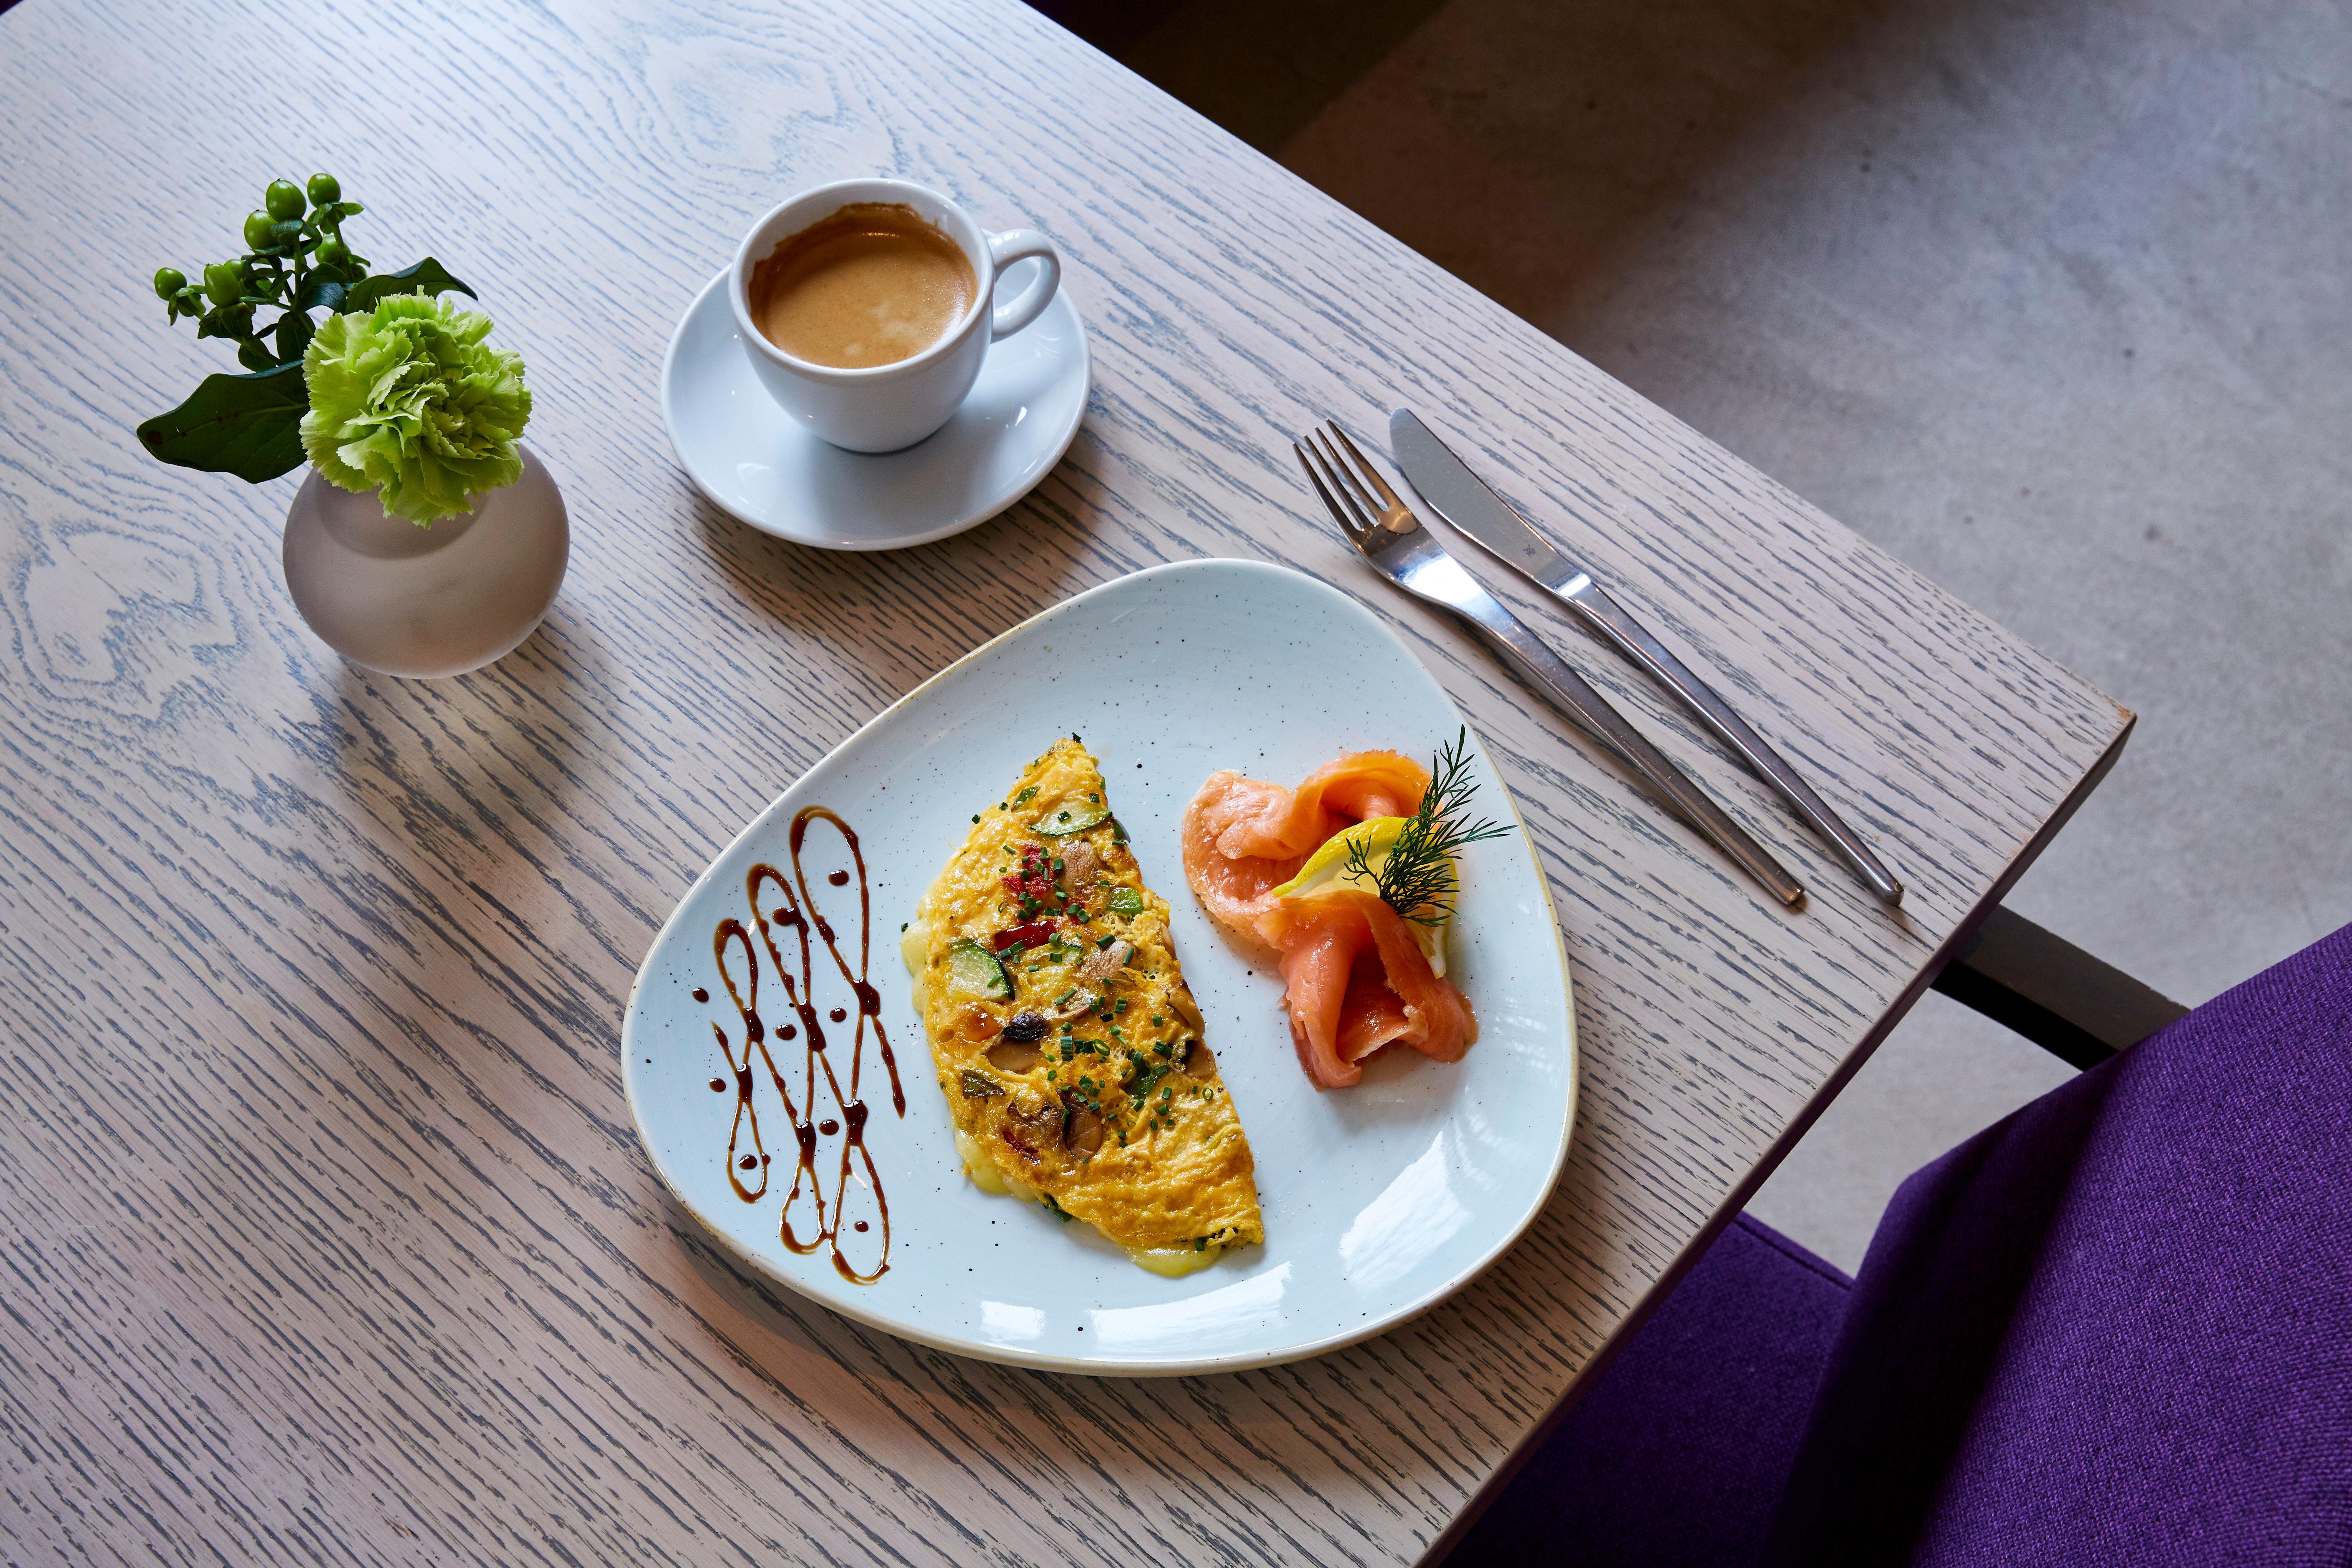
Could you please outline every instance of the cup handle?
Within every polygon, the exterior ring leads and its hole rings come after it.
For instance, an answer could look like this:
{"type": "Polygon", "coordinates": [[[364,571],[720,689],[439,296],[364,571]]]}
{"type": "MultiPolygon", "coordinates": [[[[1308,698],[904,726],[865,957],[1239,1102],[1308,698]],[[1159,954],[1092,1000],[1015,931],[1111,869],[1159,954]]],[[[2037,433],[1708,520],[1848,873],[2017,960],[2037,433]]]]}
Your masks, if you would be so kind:
{"type": "Polygon", "coordinates": [[[1042,262],[1041,273],[1013,302],[995,305],[992,315],[992,339],[1001,339],[1026,327],[1042,312],[1057,289],[1060,278],[1060,258],[1050,241],[1037,231],[1024,228],[986,237],[994,275],[998,277],[1013,263],[1034,257],[1042,262]]]}

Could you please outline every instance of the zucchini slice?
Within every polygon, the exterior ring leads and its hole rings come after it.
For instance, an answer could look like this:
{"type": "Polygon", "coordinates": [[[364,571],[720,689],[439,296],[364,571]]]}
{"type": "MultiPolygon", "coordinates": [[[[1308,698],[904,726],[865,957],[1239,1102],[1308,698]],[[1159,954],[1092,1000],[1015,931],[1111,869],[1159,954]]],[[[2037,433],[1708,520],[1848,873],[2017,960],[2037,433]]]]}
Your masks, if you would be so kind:
{"type": "Polygon", "coordinates": [[[1108,808],[1096,802],[1074,801],[1063,805],[1041,817],[1033,830],[1044,837],[1062,837],[1077,833],[1099,826],[1110,817],[1108,808]]]}
{"type": "Polygon", "coordinates": [[[952,990],[994,1001],[1010,1000],[1014,989],[1000,958],[972,939],[962,939],[950,945],[947,952],[946,967],[950,984],[952,990]]]}

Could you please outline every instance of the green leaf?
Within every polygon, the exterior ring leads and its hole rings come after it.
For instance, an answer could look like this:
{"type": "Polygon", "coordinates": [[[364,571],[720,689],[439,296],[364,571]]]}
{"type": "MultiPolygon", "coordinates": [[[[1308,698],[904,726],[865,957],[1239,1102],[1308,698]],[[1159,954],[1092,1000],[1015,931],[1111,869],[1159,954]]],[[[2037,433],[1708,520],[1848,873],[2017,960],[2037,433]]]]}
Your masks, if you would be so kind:
{"type": "Polygon", "coordinates": [[[321,308],[339,312],[349,289],[365,276],[364,267],[348,263],[330,265],[321,263],[306,275],[302,291],[294,307],[302,311],[321,308]]]}
{"type": "Polygon", "coordinates": [[[198,338],[216,337],[241,340],[251,333],[253,311],[251,307],[241,304],[212,310],[201,318],[198,338]]]}
{"type": "Polygon", "coordinates": [[[306,314],[289,310],[275,325],[276,360],[281,363],[299,360],[314,333],[314,327],[306,314]]]}
{"type": "Polygon", "coordinates": [[[446,291],[455,291],[477,298],[473,289],[451,275],[436,260],[428,257],[401,272],[374,274],[350,286],[337,309],[343,313],[371,310],[381,299],[395,295],[415,294],[433,298],[446,291]]]}
{"type": "Polygon", "coordinates": [[[161,461],[201,470],[226,472],[257,484],[289,471],[307,460],[298,427],[310,405],[302,365],[298,362],[255,374],[208,376],[182,405],[141,425],[136,432],[146,449],[161,461]]]}

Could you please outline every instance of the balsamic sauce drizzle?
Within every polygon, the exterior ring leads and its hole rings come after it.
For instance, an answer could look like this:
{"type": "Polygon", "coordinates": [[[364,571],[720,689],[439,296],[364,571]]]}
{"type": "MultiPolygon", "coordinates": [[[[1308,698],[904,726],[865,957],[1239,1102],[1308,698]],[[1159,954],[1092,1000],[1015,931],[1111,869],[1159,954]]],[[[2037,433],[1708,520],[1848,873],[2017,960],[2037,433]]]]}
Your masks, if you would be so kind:
{"type": "MultiPolygon", "coordinates": [[[[864,1141],[870,1112],[860,1092],[868,1021],[889,1080],[894,1110],[903,1120],[907,1100],[880,1014],[879,994],[868,981],[870,952],[870,891],[858,837],[837,814],[814,805],[796,814],[790,833],[792,880],[766,861],[751,868],[745,891],[760,940],[799,1027],[784,1023],[773,1032],[781,1042],[803,1037],[798,1094],[775,1062],[758,1004],[761,965],[751,931],[736,918],[722,919],[714,931],[713,952],[719,975],[744,1030],[740,1060],[722,1026],[713,1022],[713,1032],[734,1073],[737,1102],[729,1139],[727,1170],[739,1199],[756,1204],[768,1191],[769,1164],[752,1098],[754,1055],[767,1068],[793,1126],[798,1158],[779,1220],[780,1238],[788,1249],[803,1256],[826,1246],[837,1272],[853,1283],[871,1284],[888,1269],[889,1209],[876,1164],[864,1141]],[[856,863],[858,884],[858,958],[854,973],[834,927],[816,908],[802,861],[807,830],[813,821],[827,822],[840,833],[856,863]],[[814,1000],[812,926],[859,1003],[845,1089],[814,1000]],[[879,1255],[870,1271],[860,1271],[844,1253],[841,1232],[856,1174],[861,1174],[879,1223],[879,1255]],[[845,1131],[828,1197],[820,1140],[845,1131]],[[797,975],[777,942],[777,925],[794,932],[798,944],[797,975]],[[729,966],[730,944],[740,946],[744,973],[741,984],[729,966]],[[820,1086],[837,1114],[819,1119],[820,1086]],[[764,911],[761,900],[763,885],[772,887],[778,900],[764,911]],[[738,1156],[739,1142],[748,1129],[753,1152],[738,1156]],[[758,1171],[758,1185],[746,1185],[738,1169],[758,1171]]],[[[848,874],[835,871],[827,881],[845,887],[848,874]]],[[[866,1234],[868,1222],[859,1218],[852,1233],[866,1234]]],[[[833,1021],[844,1021],[845,1010],[834,1008],[833,1021]]]]}

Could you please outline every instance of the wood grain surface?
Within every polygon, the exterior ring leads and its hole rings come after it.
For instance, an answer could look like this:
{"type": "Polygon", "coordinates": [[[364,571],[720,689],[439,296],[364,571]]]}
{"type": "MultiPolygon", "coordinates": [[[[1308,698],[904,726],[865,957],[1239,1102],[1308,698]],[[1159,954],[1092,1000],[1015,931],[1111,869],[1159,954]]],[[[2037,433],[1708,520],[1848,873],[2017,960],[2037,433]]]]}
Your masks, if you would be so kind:
{"type": "Polygon", "coordinates": [[[26,0],[0,23],[0,996],[7,1059],[0,1081],[0,1554],[14,1562],[1385,1563],[1428,1554],[1916,996],[1945,947],[2013,876],[2120,745],[2128,714],[1804,503],[1012,0],[737,5],[725,0],[551,0],[518,6],[26,0]],[[1571,1165],[1538,1228],[1485,1279],[1410,1328],[1324,1361],[1231,1377],[1129,1384],[1014,1373],[908,1346],[765,1289],[704,1244],[643,1158],[620,1091],[616,1029],[629,979],[667,909],[717,847],[807,764],[941,663],[1067,594],[1152,562],[1215,553],[1292,562],[1390,616],[1488,737],[1540,843],[1576,972],[1583,1094],[1571,1165]],[[219,258],[268,178],[317,168],[370,207],[348,232],[383,266],[432,253],[478,287],[535,389],[531,442],[563,484],[575,531],[571,576],[543,631],[493,669],[447,683],[400,683],[345,666],[303,630],[278,581],[278,532],[296,478],[257,489],[147,461],[131,433],[228,356],[163,321],[148,273],[219,258]],[[755,216],[802,184],[872,171],[917,177],[1056,241],[1095,346],[1094,396],[1068,460],[1007,515],[945,543],[878,557],[824,556],[751,533],[700,500],[671,462],[654,394],[671,324],[755,216]],[[1878,910],[1779,805],[1638,678],[1540,609],[1534,623],[1815,890],[1804,911],[1775,910],[1453,632],[1362,572],[1303,489],[1286,439],[1320,415],[1376,437],[1392,403],[1412,403],[1723,689],[1881,851],[1911,891],[1900,917],[1878,910]]]}

